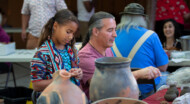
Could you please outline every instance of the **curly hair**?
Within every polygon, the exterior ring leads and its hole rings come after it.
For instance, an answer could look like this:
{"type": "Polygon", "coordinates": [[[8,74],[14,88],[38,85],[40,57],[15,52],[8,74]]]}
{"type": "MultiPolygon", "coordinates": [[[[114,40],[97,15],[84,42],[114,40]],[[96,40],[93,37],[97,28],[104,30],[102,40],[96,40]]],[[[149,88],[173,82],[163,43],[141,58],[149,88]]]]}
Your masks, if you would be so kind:
{"type": "Polygon", "coordinates": [[[172,22],[172,24],[173,24],[175,28],[174,33],[174,38],[175,40],[179,38],[181,35],[181,31],[176,21],[172,19],[166,19],[168,20],[164,20],[162,23],[162,29],[160,33],[160,35],[164,36],[165,37],[161,40],[162,44],[166,42],[166,38],[164,34],[163,27],[164,29],[164,24],[168,22],[172,22]]]}

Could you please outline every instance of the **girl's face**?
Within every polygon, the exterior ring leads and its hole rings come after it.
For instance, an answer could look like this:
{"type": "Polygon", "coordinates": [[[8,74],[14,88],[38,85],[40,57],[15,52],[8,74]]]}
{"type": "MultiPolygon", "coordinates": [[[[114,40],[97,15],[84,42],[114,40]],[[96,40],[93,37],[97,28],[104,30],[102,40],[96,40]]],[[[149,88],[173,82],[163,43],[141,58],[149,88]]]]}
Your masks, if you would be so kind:
{"type": "Polygon", "coordinates": [[[166,37],[167,38],[174,37],[175,28],[173,23],[169,21],[165,23],[164,26],[163,30],[164,34],[166,37]]]}
{"type": "Polygon", "coordinates": [[[73,39],[74,35],[76,32],[78,28],[78,24],[72,21],[70,22],[69,22],[63,25],[59,25],[56,21],[53,26],[54,32],[52,39],[53,39],[56,45],[56,43],[60,45],[65,45],[71,41],[73,39]]]}

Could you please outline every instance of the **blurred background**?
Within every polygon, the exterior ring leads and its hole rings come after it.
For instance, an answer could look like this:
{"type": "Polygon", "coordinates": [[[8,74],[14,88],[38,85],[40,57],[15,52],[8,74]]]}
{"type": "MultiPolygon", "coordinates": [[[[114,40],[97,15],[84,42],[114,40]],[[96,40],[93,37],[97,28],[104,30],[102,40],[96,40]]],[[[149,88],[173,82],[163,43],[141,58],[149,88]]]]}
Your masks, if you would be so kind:
{"type": "MultiPolygon", "coordinates": [[[[155,15],[156,5],[156,0],[97,0],[97,2],[95,6],[95,11],[105,11],[110,13],[114,15],[116,18],[117,23],[119,23],[120,17],[119,12],[123,11],[124,7],[128,4],[134,2],[139,3],[144,6],[146,12],[149,16],[150,21],[149,22],[149,28],[152,29],[154,28],[155,15]]],[[[24,0],[0,0],[0,7],[3,12],[6,19],[6,23],[5,21],[6,27],[21,28],[21,10],[23,3],[24,0]]],[[[25,49],[26,45],[21,39],[21,34],[19,33],[8,33],[11,37],[11,41],[15,41],[16,43],[16,48],[19,49],[25,49]]],[[[71,10],[77,17],[77,0],[65,0],[69,10],[71,10]]],[[[188,6],[190,9],[190,0],[184,0],[188,6]]]]}

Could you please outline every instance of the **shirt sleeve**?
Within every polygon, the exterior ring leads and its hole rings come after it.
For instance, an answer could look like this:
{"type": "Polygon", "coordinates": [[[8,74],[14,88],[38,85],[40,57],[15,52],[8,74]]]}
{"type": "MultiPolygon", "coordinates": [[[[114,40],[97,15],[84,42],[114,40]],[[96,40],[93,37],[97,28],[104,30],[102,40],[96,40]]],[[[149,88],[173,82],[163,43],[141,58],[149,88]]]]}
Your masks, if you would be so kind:
{"type": "Polygon", "coordinates": [[[10,42],[10,38],[6,32],[4,31],[2,27],[0,27],[0,42],[5,42],[6,43],[10,42]]]}
{"type": "Polygon", "coordinates": [[[29,15],[30,13],[29,7],[29,3],[28,0],[24,0],[24,2],[21,10],[21,14],[24,14],[29,15]]]}
{"type": "Polygon", "coordinates": [[[56,10],[58,11],[62,9],[67,9],[67,6],[64,0],[56,0],[56,10]]]}
{"type": "Polygon", "coordinates": [[[162,66],[168,64],[168,59],[167,55],[164,50],[161,43],[159,38],[157,34],[155,33],[154,32],[152,36],[153,44],[153,48],[155,55],[155,63],[156,67],[162,66]]]}
{"type": "Polygon", "coordinates": [[[46,74],[46,64],[47,66],[45,59],[46,61],[46,56],[44,55],[39,51],[37,52],[36,52],[31,62],[31,66],[30,64],[31,70],[31,78],[32,82],[39,81],[45,79],[47,78],[45,78],[46,74]]]}

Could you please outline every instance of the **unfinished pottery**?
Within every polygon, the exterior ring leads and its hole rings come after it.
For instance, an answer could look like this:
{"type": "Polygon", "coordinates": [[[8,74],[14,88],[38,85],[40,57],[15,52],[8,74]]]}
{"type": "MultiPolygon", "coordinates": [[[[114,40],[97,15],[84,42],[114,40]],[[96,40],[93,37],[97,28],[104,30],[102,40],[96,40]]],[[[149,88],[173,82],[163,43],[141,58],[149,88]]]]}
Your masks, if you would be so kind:
{"type": "Polygon", "coordinates": [[[70,81],[71,74],[68,72],[64,70],[62,70],[55,72],[53,75],[53,81],[41,94],[37,101],[37,104],[88,104],[86,100],[86,96],[85,95],[78,86],[77,86],[70,81]]]}
{"type": "Polygon", "coordinates": [[[105,58],[100,58],[95,61],[96,68],[90,84],[90,100],[92,101],[96,101],[102,99],[113,97],[126,97],[131,98],[138,99],[139,95],[139,91],[136,80],[135,79],[131,71],[130,66],[130,59],[126,58],[118,57],[103,57],[105,58]]]}
{"type": "Polygon", "coordinates": [[[114,98],[110,98],[99,100],[98,101],[91,103],[94,104],[149,104],[145,102],[140,100],[130,98],[118,97],[112,97],[114,98]]]}

